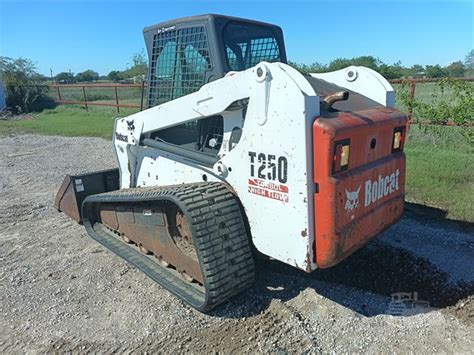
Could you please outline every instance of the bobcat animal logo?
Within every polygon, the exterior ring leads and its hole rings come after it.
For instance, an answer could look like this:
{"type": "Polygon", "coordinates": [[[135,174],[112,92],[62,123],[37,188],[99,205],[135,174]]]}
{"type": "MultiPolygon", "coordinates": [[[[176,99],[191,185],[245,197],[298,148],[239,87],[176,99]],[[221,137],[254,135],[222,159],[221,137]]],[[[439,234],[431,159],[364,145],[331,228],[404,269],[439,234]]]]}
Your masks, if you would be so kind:
{"type": "Polygon", "coordinates": [[[346,189],[345,188],[346,195],[346,199],[345,210],[348,211],[352,211],[356,209],[359,205],[359,194],[361,187],[360,185],[357,190],[350,192],[346,189]]]}
{"type": "Polygon", "coordinates": [[[128,129],[128,130],[133,131],[135,130],[134,121],[135,120],[130,120],[132,121],[127,121],[128,129]]]}

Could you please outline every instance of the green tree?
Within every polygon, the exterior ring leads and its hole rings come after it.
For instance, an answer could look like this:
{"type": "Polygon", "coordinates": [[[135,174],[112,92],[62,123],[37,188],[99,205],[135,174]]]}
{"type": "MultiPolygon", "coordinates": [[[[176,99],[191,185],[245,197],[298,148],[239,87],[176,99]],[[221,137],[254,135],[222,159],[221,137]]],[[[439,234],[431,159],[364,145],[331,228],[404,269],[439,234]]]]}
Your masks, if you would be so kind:
{"type": "Polygon", "coordinates": [[[76,78],[76,81],[81,82],[89,82],[96,81],[99,79],[99,75],[98,73],[90,69],[83,72],[77,74],[75,78],[76,78]]]}
{"type": "Polygon", "coordinates": [[[148,70],[148,64],[146,56],[143,50],[134,54],[131,59],[131,63],[128,68],[124,73],[124,78],[128,78],[141,79],[146,77],[148,70]]]}
{"type": "Polygon", "coordinates": [[[327,67],[324,65],[318,62],[315,62],[310,65],[309,65],[308,69],[310,73],[316,73],[323,72],[327,71],[327,67]]]}
{"type": "Polygon", "coordinates": [[[333,71],[343,69],[351,65],[367,67],[374,70],[377,70],[379,66],[382,62],[379,59],[372,56],[360,56],[349,59],[347,58],[338,58],[330,62],[327,68],[328,71],[333,71]]]}
{"type": "Polygon", "coordinates": [[[23,113],[38,110],[45,106],[51,107],[54,102],[47,98],[46,94],[48,90],[47,87],[38,85],[42,80],[42,76],[37,72],[35,64],[31,60],[24,58],[13,59],[8,57],[0,56],[0,77],[2,78],[5,89],[7,106],[15,113],[23,113]]]}
{"type": "Polygon", "coordinates": [[[472,50],[466,55],[464,63],[466,69],[473,70],[474,68],[474,49],[470,49],[472,50]]]}
{"type": "Polygon", "coordinates": [[[327,70],[326,66],[323,65],[317,62],[315,62],[310,65],[302,64],[290,61],[288,61],[288,64],[293,67],[300,72],[304,74],[311,73],[323,72],[327,70]]]}
{"type": "Polygon", "coordinates": [[[301,72],[302,73],[307,73],[307,72],[304,67],[308,67],[306,65],[291,61],[288,61],[288,65],[292,66],[295,69],[301,72]]]}
{"type": "Polygon", "coordinates": [[[402,68],[401,63],[400,61],[391,65],[386,65],[388,64],[383,63],[376,69],[379,73],[387,79],[394,79],[401,78],[403,75],[403,66],[402,68]]]}
{"type": "Polygon", "coordinates": [[[75,80],[74,74],[73,73],[65,72],[60,72],[62,73],[58,73],[55,77],[56,82],[70,84],[68,83],[73,83],[75,80]]]}
{"type": "Polygon", "coordinates": [[[424,71],[425,71],[423,66],[419,64],[415,64],[408,68],[403,68],[404,76],[421,77],[423,74],[424,76],[424,71]]]}
{"type": "Polygon", "coordinates": [[[449,74],[449,76],[454,77],[460,77],[464,76],[465,70],[463,63],[461,61],[457,61],[452,63],[446,68],[449,74]]]}
{"type": "Polygon", "coordinates": [[[132,55],[132,67],[134,66],[147,65],[147,59],[144,51],[143,48],[141,52],[138,52],[132,55]]]}
{"type": "Polygon", "coordinates": [[[448,71],[440,66],[441,65],[437,64],[435,65],[427,65],[425,69],[426,76],[430,78],[438,78],[447,77],[448,75],[448,71]]]}
{"type": "Polygon", "coordinates": [[[4,85],[23,85],[29,83],[34,82],[36,77],[40,76],[39,75],[36,70],[36,67],[32,61],[28,59],[21,57],[17,59],[13,59],[8,57],[0,56],[0,73],[2,74],[4,85]]]}
{"type": "Polygon", "coordinates": [[[123,79],[124,77],[122,72],[113,70],[115,71],[111,71],[107,76],[108,79],[114,82],[118,82],[118,81],[123,79]]]}
{"type": "Polygon", "coordinates": [[[372,56],[359,56],[361,57],[356,57],[351,59],[351,65],[362,66],[367,67],[374,70],[377,70],[380,64],[383,64],[379,59],[372,56]]]}
{"type": "Polygon", "coordinates": [[[48,81],[49,78],[43,74],[35,73],[32,77],[33,81],[40,83],[44,83],[44,82],[48,81]]]}
{"type": "Polygon", "coordinates": [[[328,71],[333,71],[342,69],[352,65],[352,61],[346,58],[338,58],[333,60],[332,60],[327,67],[328,71]]]}

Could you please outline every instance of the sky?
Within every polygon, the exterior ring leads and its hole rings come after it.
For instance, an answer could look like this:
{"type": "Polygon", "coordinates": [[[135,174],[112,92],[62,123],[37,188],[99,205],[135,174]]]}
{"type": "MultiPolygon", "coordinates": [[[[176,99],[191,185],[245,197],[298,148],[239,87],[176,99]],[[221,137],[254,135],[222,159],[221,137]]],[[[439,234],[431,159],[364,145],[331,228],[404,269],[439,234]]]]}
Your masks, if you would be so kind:
{"type": "Polygon", "coordinates": [[[473,47],[473,28],[474,8],[473,1],[404,0],[396,1],[338,1],[261,1],[255,0],[199,1],[160,1],[112,1],[70,0],[40,1],[0,0],[0,56],[29,58],[36,64],[39,72],[49,76],[51,68],[54,75],[63,71],[81,72],[90,68],[104,75],[113,70],[124,70],[130,64],[133,53],[144,51],[143,28],[163,21],[186,16],[213,13],[249,18],[276,24],[283,28],[288,60],[308,64],[316,62],[325,64],[338,57],[350,58],[362,55],[372,55],[387,63],[393,63],[400,60],[404,66],[435,64],[447,65],[453,61],[462,60],[473,47]]]}

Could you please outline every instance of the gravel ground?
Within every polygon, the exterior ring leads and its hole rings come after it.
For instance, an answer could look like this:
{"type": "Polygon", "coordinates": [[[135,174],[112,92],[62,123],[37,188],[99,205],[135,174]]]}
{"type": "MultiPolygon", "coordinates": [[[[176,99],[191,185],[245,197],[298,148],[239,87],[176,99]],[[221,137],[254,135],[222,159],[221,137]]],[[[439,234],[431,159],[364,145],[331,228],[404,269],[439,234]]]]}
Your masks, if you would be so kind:
{"type": "Polygon", "coordinates": [[[102,351],[227,352],[431,352],[471,352],[474,347],[474,238],[473,227],[407,212],[402,220],[377,239],[336,267],[307,274],[275,261],[259,261],[256,285],[209,315],[203,315],[182,303],[138,271],[107,251],[87,236],[83,228],[52,208],[54,195],[65,173],[108,168],[114,165],[110,142],[96,138],[71,138],[26,135],[0,138],[0,352],[102,351]],[[390,294],[397,292],[417,292],[419,300],[430,302],[430,308],[397,316],[389,315],[390,294]]]}

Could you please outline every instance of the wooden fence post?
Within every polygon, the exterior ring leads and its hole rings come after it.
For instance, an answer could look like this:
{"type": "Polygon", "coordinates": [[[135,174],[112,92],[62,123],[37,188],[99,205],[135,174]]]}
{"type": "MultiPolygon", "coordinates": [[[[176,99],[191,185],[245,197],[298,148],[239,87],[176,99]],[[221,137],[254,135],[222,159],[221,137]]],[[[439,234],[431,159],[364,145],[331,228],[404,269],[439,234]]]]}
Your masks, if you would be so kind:
{"type": "Polygon", "coordinates": [[[140,111],[144,110],[143,109],[144,94],[145,82],[146,81],[142,81],[141,92],[141,98],[140,111]]]}
{"type": "Polygon", "coordinates": [[[88,111],[87,98],[84,84],[82,87],[83,91],[84,98],[84,102],[86,110],[87,111],[88,111]]]}
{"type": "Polygon", "coordinates": [[[411,80],[410,87],[410,104],[408,108],[408,119],[410,123],[412,120],[413,109],[413,105],[415,94],[415,89],[416,85],[415,80],[411,80]]]}
{"type": "Polygon", "coordinates": [[[58,101],[60,105],[62,104],[62,100],[59,86],[60,85],[56,84],[57,93],[58,97],[58,101]]]}

